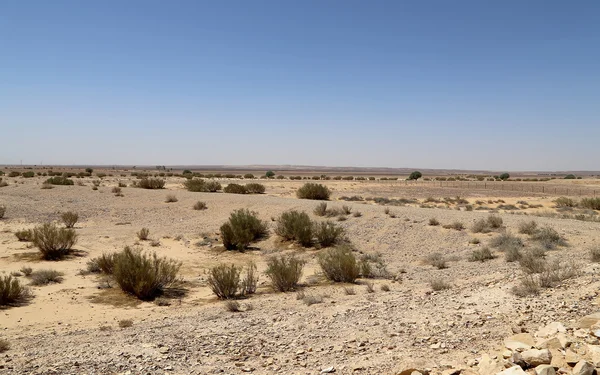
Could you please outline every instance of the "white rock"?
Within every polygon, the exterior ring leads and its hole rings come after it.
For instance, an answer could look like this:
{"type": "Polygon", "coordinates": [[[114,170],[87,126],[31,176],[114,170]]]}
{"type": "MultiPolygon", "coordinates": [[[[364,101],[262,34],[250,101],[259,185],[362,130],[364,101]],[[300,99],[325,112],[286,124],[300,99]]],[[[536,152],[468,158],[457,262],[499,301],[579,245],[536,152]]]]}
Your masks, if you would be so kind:
{"type": "Polygon", "coordinates": [[[581,328],[588,329],[595,324],[599,322],[600,322],[600,312],[596,312],[598,313],[591,314],[584,317],[580,319],[578,323],[578,327],[581,328]]]}
{"type": "Polygon", "coordinates": [[[573,367],[572,375],[592,375],[594,372],[594,366],[588,362],[583,360],[581,360],[576,364],[574,368],[573,367]]]}
{"type": "Polygon", "coordinates": [[[553,366],[549,365],[540,365],[536,367],[535,370],[536,375],[554,375],[557,373],[556,372],[553,366]]]}
{"type": "Polygon", "coordinates": [[[536,333],[535,335],[540,338],[547,338],[555,335],[558,333],[566,333],[566,329],[562,323],[558,322],[552,322],[544,327],[539,329],[536,333]]]}
{"type": "Polygon", "coordinates": [[[532,348],[535,342],[533,338],[530,334],[524,333],[514,335],[505,339],[504,343],[507,348],[513,351],[519,351],[526,350],[532,348]]]}
{"type": "Polygon", "coordinates": [[[543,349],[539,350],[535,349],[529,349],[521,353],[523,360],[533,367],[544,364],[550,364],[552,359],[552,355],[548,349],[543,349]]]}
{"type": "Polygon", "coordinates": [[[321,370],[322,375],[323,374],[327,373],[331,373],[335,372],[335,368],[332,366],[325,368],[321,370]]]}
{"type": "Polygon", "coordinates": [[[507,369],[503,371],[496,373],[496,375],[527,375],[527,373],[519,366],[514,366],[512,367],[507,369]]]}

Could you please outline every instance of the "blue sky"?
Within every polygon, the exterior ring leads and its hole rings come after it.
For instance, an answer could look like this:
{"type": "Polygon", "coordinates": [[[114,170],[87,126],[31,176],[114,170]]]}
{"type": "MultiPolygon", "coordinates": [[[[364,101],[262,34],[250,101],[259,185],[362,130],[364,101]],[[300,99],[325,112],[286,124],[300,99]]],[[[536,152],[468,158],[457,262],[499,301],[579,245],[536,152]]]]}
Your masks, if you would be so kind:
{"type": "Polygon", "coordinates": [[[299,1],[112,1],[49,1],[5,0],[0,3],[0,164],[18,163],[171,165],[176,164],[283,164],[511,170],[600,170],[600,1],[398,1],[307,0],[299,1]]]}

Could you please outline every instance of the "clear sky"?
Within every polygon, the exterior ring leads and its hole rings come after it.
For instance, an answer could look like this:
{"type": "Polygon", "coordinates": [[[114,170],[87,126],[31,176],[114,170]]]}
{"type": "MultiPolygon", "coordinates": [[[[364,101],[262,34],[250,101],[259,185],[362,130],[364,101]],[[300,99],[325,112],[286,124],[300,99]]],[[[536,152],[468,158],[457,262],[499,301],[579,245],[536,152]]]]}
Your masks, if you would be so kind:
{"type": "Polygon", "coordinates": [[[193,164],[283,164],[513,170],[600,170],[600,1],[507,0],[503,1],[392,0],[388,1],[318,0],[162,1],[1,0],[0,5],[0,164],[116,164],[156,165],[193,164]]]}

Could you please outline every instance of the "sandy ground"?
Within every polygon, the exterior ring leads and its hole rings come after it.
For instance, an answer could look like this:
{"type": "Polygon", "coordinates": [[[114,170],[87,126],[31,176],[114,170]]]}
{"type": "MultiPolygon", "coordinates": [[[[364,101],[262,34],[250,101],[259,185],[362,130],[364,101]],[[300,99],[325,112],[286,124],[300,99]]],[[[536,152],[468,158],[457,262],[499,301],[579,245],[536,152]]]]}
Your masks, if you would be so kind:
{"type": "MultiPolygon", "coordinates": [[[[553,209],[552,196],[533,194],[520,197],[517,192],[486,191],[412,186],[376,182],[326,181],[334,191],[332,207],[347,205],[363,214],[338,223],[345,228],[351,241],[361,253],[381,253],[395,279],[374,279],[375,293],[367,293],[364,279],[354,287],[356,295],[347,295],[342,286],[325,282],[316,263],[317,249],[304,249],[279,241],[274,234],[255,245],[255,249],[243,253],[224,251],[218,246],[218,229],[235,208],[249,208],[274,227],[273,219],[288,209],[304,210],[317,220],[312,211],[318,202],[295,199],[295,190],[306,181],[267,181],[265,195],[238,195],[219,193],[196,193],[184,191],[180,179],[171,178],[165,190],[123,189],[124,197],[117,197],[109,191],[122,179],[106,178],[97,192],[91,189],[91,179],[84,179],[86,186],[60,186],[46,190],[40,188],[43,179],[36,177],[0,188],[0,204],[7,207],[5,218],[0,221],[0,270],[7,275],[29,265],[35,270],[51,268],[65,273],[63,283],[31,288],[35,297],[28,305],[0,310],[0,337],[8,340],[13,348],[0,356],[0,373],[30,374],[95,374],[130,373],[134,374],[273,373],[315,374],[332,365],[339,374],[394,374],[415,363],[439,372],[448,366],[462,364],[482,351],[496,348],[515,325],[536,327],[548,320],[572,321],[597,309],[598,267],[587,259],[589,247],[600,244],[599,223],[535,216],[537,223],[554,227],[567,239],[570,246],[549,252],[549,257],[575,262],[582,274],[534,297],[517,298],[509,291],[523,275],[517,264],[505,262],[502,256],[481,264],[467,261],[472,250],[484,246],[496,233],[481,234],[429,226],[429,218],[437,218],[443,225],[460,220],[468,229],[476,219],[488,217],[488,212],[451,208],[421,208],[419,204],[389,207],[393,217],[384,213],[384,207],[372,203],[335,201],[338,197],[355,195],[392,198],[465,197],[470,202],[503,199],[507,205],[523,200],[543,207],[518,211],[531,213],[553,209]],[[170,299],[170,307],[139,301],[113,288],[100,288],[106,284],[100,276],[79,274],[89,259],[106,252],[122,249],[126,245],[135,245],[181,261],[187,294],[170,299]],[[296,299],[296,293],[274,293],[262,274],[258,293],[241,303],[252,306],[251,311],[228,313],[206,286],[206,269],[221,262],[243,264],[253,260],[264,271],[266,255],[279,252],[294,253],[308,261],[304,273],[305,293],[323,296],[323,303],[308,306],[296,299]],[[59,262],[41,261],[31,244],[17,240],[13,232],[57,219],[67,209],[79,213],[77,256],[59,262]],[[447,269],[438,270],[422,262],[426,255],[439,251],[452,259],[447,269]],[[448,291],[432,292],[428,281],[441,277],[453,285],[448,291]],[[137,239],[136,234],[143,227],[150,228],[150,237],[160,241],[159,247],[137,239]],[[199,200],[207,202],[208,210],[196,211],[191,208],[199,200]],[[119,320],[133,319],[133,327],[119,329],[119,320]],[[165,203],[166,194],[176,194],[178,202],[165,203]],[[391,288],[387,293],[379,288],[385,283],[391,288]],[[197,245],[206,239],[214,245],[197,245]],[[470,243],[475,236],[482,244],[470,243]]],[[[518,223],[527,218],[501,211],[506,228],[515,234],[518,223]]]]}

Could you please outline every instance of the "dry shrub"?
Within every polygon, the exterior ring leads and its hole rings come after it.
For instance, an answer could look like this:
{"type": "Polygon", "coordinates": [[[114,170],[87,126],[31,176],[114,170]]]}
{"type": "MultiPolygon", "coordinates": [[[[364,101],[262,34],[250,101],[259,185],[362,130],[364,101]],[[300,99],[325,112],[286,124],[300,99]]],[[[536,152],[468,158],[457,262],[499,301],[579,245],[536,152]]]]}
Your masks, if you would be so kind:
{"type": "Polygon", "coordinates": [[[32,241],[33,233],[31,229],[26,229],[28,230],[23,230],[17,231],[14,233],[18,240],[23,242],[27,242],[32,241]]]}
{"type": "Polygon", "coordinates": [[[554,201],[557,208],[565,207],[574,207],[577,205],[575,201],[573,199],[565,197],[559,197],[554,201]]]}
{"type": "Polygon", "coordinates": [[[527,275],[521,280],[519,284],[512,289],[513,294],[521,297],[538,294],[541,288],[550,288],[555,286],[562,281],[579,276],[579,269],[572,263],[563,264],[559,259],[552,262],[544,262],[544,266],[542,270],[536,274],[531,273],[527,275]]]}
{"type": "Polygon", "coordinates": [[[148,240],[150,232],[150,231],[148,228],[144,227],[138,232],[136,234],[138,238],[138,239],[143,241],[148,240]]]}
{"type": "Polygon", "coordinates": [[[18,305],[23,303],[27,301],[31,296],[28,288],[22,285],[18,279],[12,276],[8,275],[9,276],[0,276],[0,306],[7,306],[18,305]]]}
{"type": "Polygon", "coordinates": [[[121,194],[122,192],[122,191],[121,187],[114,187],[111,189],[111,193],[116,194],[121,194]]]}
{"type": "Polygon", "coordinates": [[[226,300],[224,304],[226,310],[230,312],[242,312],[240,303],[234,300],[226,300]]]}
{"type": "Polygon", "coordinates": [[[133,321],[130,319],[122,319],[124,320],[120,320],[118,324],[120,328],[128,328],[132,326],[133,326],[133,321]]]}
{"type": "Polygon", "coordinates": [[[323,302],[323,296],[319,295],[309,294],[303,294],[302,300],[305,305],[309,306],[321,303],[323,302]]]}
{"type": "Polygon", "coordinates": [[[249,262],[244,270],[246,271],[243,277],[241,287],[243,295],[248,295],[256,293],[259,278],[256,265],[252,262],[249,262]]]}
{"type": "Polygon", "coordinates": [[[450,224],[444,225],[443,228],[448,229],[453,229],[459,231],[460,231],[466,228],[465,227],[463,223],[457,221],[450,224]]]}
{"type": "Polygon", "coordinates": [[[173,203],[178,201],[178,199],[174,194],[170,194],[166,196],[165,204],[166,203],[173,203]]]}
{"type": "Polygon", "coordinates": [[[26,276],[30,276],[33,272],[33,269],[31,267],[25,266],[21,268],[20,271],[22,273],[26,276]]]}
{"type": "Polygon", "coordinates": [[[2,205],[0,205],[0,218],[1,220],[4,216],[6,212],[6,207],[2,205]]]}
{"type": "Polygon", "coordinates": [[[347,246],[340,246],[338,247],[329,249],[321,252],[318,256],[318,262],[327,279],[337,282],[344,282],[353,283],[360,276],[360,268],[356,258],[353,253],[351,248],[347,246]]]}
{"type": "Polygon", "coordinates": [[[42,225],[35,227],[32,232],[32,243],[38,248],[42,255],[43,259],[50,260],[60,260],[70,253],[72,246],[74,246],[77,241],[77,234],[73,229],[65,228],[58,228],[54,223],[46,223],[42,225]]]}
{"type": "Polygon", "coordinates": [[[522,256],[521,251],[520,252],[521,247],[514,246],[511,246],[504,248],[505,257],[505,261],[508,262],[514,262],[519,260],[522,256]]]}
{"type": "Polygon", "coordinates": [[[359,263],[360,271],[360,275],[365,278],[387,278],[390,276],[387,270],[387,266],[381,254],[379,253],[375,253],[373,254],[363,254],[360,258],[359,263]]]}
{"type": "Polygon", "coordinates": [[[538,226],[537,222],[534,220],[530,220],[532,221],[527,221],[519,223],[519,227],[518,228],[520,233],[522,234],[533,235],[537,232],[538,226]]]}
{"type": "Polygon", "coordinates": [[[78,214],[74,212],[70,211],[66,212],[61,215],[61,219],[67,228],[73,228],[74,226],[77,222],[79,218],[78,214]]]}
{"type": "Polygon", "coordinates": [[[348,295],[355,295],[356,293],[356,292],[354,288],[355,287],[347,286],[343,288],[345,294],[348,295]]]}
{"type": "Polygon", "coordinates": [[[49,178],[43,183],[47,184],[54,185],[74,185],[74,181],[65,177],[60,176],[56,176],[54,177],[49,178]]]}
{"type": "Polygon", "coordinates": [[[181,263],[171,259],[165,258],[159,258],[155,253],[148,255],[133,250],[128,246],[121,252],[114,254],[114,258],[113,277],[123,291],[131,294],[142,300],[151,300],[162,293],[165,288],[176,282],[181,263]]]}
{"type": "Polygon", "coordinates": [[[247,194],[248,192],[245,186],[239,184],[233,183],[229,183],[223,190],[224,193],[237,194],[247,194]]]}
{"type": "Polygon", "coordinates": [[[365,282],[366,290],[367,293],[373,293],[375,292],[374,285],[372,282],[365,282]]]}
{"type": "Polygon", "coordinates": [[[351,207],[347,206],[348,205],[344,205],[343,204],[342,209],[343,214],[348,215],[350,215],[352,211],[351,207]]]}
{"type": "Polygon", "coordinates": [[[50,269],[45,269],[43,270],[37,270],[30,275],[31,279],[31,285],[40,286],[47,285],[51,283],[62,283],[64,274],[58,271],[50,269]]]}
{"type": "Polygon", "coordinates": [[[322,247],[329,247],[339,243],[344,239],[344,228],[338,226],[334,223],[329,221],[317,223],[314,226],[314,230],[316,238],[317,243],[322,247]]]}
{"type": "Polygon", "coordinates": [[[492,239],[490,243],[490,246],[497,248],[501,251],[505,251],[510,248],[522,248],[523,244],[522,240],[518,237],[515,236],[508,232],[502,233],[492,239]]]}
{"type": "Polygon", "coordinates": [[[429,265],[436,267],[438,269],[443,269],[447,268],[446,260],[444,256],[440,253],[436,253],[429,254],[424,260],[424,262],[429,265]]]}
{"type": "Polygon", "coordinates": [[[9,350],[11,346],[10,347],[10,343],[6,340],[4,339],[0,339],[0,353],[3,353],[9,350]]]}
{"type": "Polygon", "coordinates": [[[208,284],[214,294],[220,299],[235,299],[255,292],[258,281],[258,276],[256,276],[256,266],[251,262],[246,269],[246,273],[242,279],[243,267],[232,264],[231,265],[221,264],[211,268],[209,272],[208,280],[208,284]]]}
{"type": "Polygon", "coordinates": [[[486,260],[490,260],[495,258],[491,251],[488,247],[484,247],[484,248],[476,250],[473,251],[469,258],[469,261],[474,262],[485,262],[486,260]]]}
{"type": "Polygon", "coordinates": [[[362,213],[358,211],[354,211],[353,216],[354,217],[361,217],[362,215],[362,213]]]}
{"type": "Polygon", "coordinates": [[[486,219],[481,219],[475,222],[472,228],[472,232],[477,233],[488,233],[494,230],[494,229],[498,229],[502,227],[503,221],[501,217],[493,215],[489,215],[486,219]]]}
{"type": "Polygon", "coordinates": [[[432,226],[439,226],[440,224],[440,222],[435,218],[430,218],[429,221],[429,225],[432,226]]]}
{"type": "Polygon", "coordinates": [[[223,244],[227,250],[231,250],[236,249],[242,251],[252,242],[265,237],[268,233],[267,224],[259,219],[257,213],[246,209],[240,209],[231,213],[229,220],[220,227],[220,232],[223,244]]]}
{"type": "Polygon", "coordinates": [[[532,249],[524,252],[518,261],[521,268],[525,273],[530,274],[538,274],[543,272],[546,268],[545,253],[543,249],[532,249]]]}
{"type": "Polygon", "coordinates": [[[314,212],[314,214],[318,216],[323,217],[327,214],[327,204],[326,202],[322,202],[317,205],[313,212],[314,212]]]}
{"type": "Polygon", "coordinates": [[[207,205],[206,203],[202,201],[199,201],[195,203],[193,207],[194,210],[205,210],[207,209],[207,205]]]}
{"type": "Polygon", "coordinates": [[[532,237],[533,240],[538,241],[541,245],[547,249],[553,249],[557,246],[566,246],[566,241],[557,231],[550,227],[545,227],[538,230],[532,237]]]}
{"type": "Polygon", "coordinates": [[[596,210],[600,210],[600,197],[594,197],[592,198],[584,198],[579,202],[579,206],[583,208],[591,209],[596,210]]]}
{"type": "Polygon", "coordinates": [[[296,193],[297,197],[301,199],[324,200],[328,200],[332,192],[325,186],[321,184],[309,183],[305,183],[302,187],[298,189],[296,193]]]}
{"type": "Polygon", "coordinates": [[[275,233],[284,239],[290,241],[296,241],[301,245],[307,247],[312,246],[313,236],[313,223],[308,215],[304,212],[300,212],[293,210],[291,211],[285,212],[278,218],[275,233]]]}
{"type": "Polygon", "coordinates": [[[300,280],[305,262],[292,256],[272,256],[267,261],[267,269],[265,272],[270,279],[273,288],[281,292],[287,292],[296,289],[300,280]]]}
{"type": "Polygon", "coordinates": [[[439,291],[449,289],[451,288],[451,285],[443,279],[441,278],[437,278],[430,280],[429,284],[433,291],[439,291]]]}
{"type": "Polygon", "coordinates": [[[163,189],[165,185],[165,180],[157,178],[143,178],[138,181],[134,181],[134,186],[139,188],[148,189],[163,189]]]}
{"type": "Polygon", "coordinates": [[[390,291],[390,288],[388,284],[383,284],[380,286],[380,290],[386,292],[390,291]]]}
{"type": "Polygon", "coordinates": [[[87,268],[88,272],[95,273],[113,274],[115,258],[115,253],[105,253],[100,256],[96,258],[94,258],[87,262],[87,268]]]}
{"type": "Polygon", "coordinates": [[[257,183],[249,183],[245,185],[246,191],[247,189],[248,194],[263,194],[265,191],[266,190],[264,185],[257,183]]]}
{"type": "Polygon", "coordinates": [[[599,263],[600,263],[600,246],[595,246],[589,250],[590,254],[590,258],[592,262],[599,263]]]}
{"type": "Polygon", "coordinates": [[[183,183],[185,188],[189,191],[194,192],[216,192],[222,189],[221,184],[216,181],[206,181],[202,179],[190,179],[183,183]]]}
{"type": "Polygon", "coordinates": [[[519,297],[524,297],[539,294],[540,286],[538,282],[533,275],[529,275],[521,279],[520,283],[512,288],[512,293],[519,297]]]}
{"type": "Polygon", "coordinates": [[[41,189],[52,189],[55,187],[52,185],[47,183],[43,183],[41,187],[41,189]]]}

